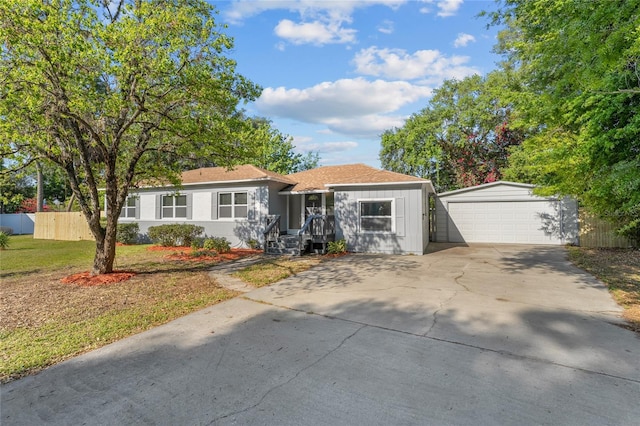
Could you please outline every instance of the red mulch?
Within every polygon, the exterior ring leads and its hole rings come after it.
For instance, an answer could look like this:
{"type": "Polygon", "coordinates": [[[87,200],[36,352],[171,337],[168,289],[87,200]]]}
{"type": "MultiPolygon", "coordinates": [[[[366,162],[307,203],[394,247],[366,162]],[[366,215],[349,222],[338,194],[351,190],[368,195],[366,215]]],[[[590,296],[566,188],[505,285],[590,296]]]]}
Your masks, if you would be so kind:
{"type": "MultiPolygon", "coordinates": [[[[260,254],[263,251],[252,249],[232,249],[231,252],[218,254],[214,252],[195,257],[191,255],[193,249],[186,247],[174,247],[152,246],[146,249],[150,251],[165,251],[174,252],[163,257],[168,260],[189,261],[210,261],[221,262],[235,260],[244,257],[260,254]]],[[[107,274],[91,275],[89,271],[75,274],[62,278],[61,282],[67,284],[75,284],[81,286],[86,287],[117,283],[125,281],[136,275],[136,272],[117,271],[107,274]]]]}
{"type": "Polygon", "coordinates": [[[167,246],[163,246],[153,245],[155,246],[151,246],[147,247],[147,250],[150,251],[188,251],[192,249],[189,247],[185,247],[167,246]]]}
{"type": "Polygon", "coordinates": [[[134,272],[116,271],[107,274],[91,275],[89,271],[78,273],[62,278],[60,282],[68,284],[74,284],[85,287],[97,286],[100,285],[117,283],[125,281],[136,275],[134,272]]]}
{"type": "Polygon", "coordinates": [[[238,259],[244,257],[261,254],[262,250],[248,249],[232,249],[231,252],[217,254],[219,253],[212,252],[209,254],[203,254],[200,256],[193,256],[191,250],[185,251],[183,247],[180,253],[169,254],[164,257],[169,260],[192,261],[229,261],[238,259]]]}

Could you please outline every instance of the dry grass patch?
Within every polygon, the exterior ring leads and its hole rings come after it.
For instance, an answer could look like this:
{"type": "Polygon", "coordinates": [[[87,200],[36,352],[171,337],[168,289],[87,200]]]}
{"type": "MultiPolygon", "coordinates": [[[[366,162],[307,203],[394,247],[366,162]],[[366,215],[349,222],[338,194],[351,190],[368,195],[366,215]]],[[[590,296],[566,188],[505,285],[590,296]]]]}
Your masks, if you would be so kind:
{"type": "MultiPolygon", "coordinates": [[[[236,296],[235,292],[222,288],[209,277],[208,270],[217,262],[205,261],[179,261],[166,259],[166,252],[149,251],[145,246],[117,247],[117,269],[133,271],[137,274],[127,281],[90,287],[62,283],[61,278],[90,268],[91,251],[86,259],[79,257],[77,262],[69,260],[66,266],[62,266],[56,252],[68,257],[70,253],[51,249],[51,242],[16,238],[15,253],[11,249],[3,251],[0,291],[0,381],[5,382],[37,371],[60,361],[172,320],[186,314],[236,296]],[[34,254],[38,260],[29,265],[24,262],[13,262],[11,256],[20,256],[24,253],[34,254]]],[[[78,242],[79,251],[87,251],[88,245],[83,242],[78,242]]]]}
{"type": "Polygon", "coordinates": [[[625,308],[624,317],[629,324],[629,328],[640,333],[640,249],[597,249],[577,247],[571,247],[569,251],[571,260],[579,267],[595,276],[606,284],[615,300],[625,308]]]}
{"type": "Polygon", "coordinates": [[[257,287],[265,286],[307,270],[320,263],[322,259],[318,257],[306,257],[302,258],[296,258],[286,259],[282,258],[276,259],[270,259],[244,268],[236,272],[232,275],[244,281],[257,287]]]}

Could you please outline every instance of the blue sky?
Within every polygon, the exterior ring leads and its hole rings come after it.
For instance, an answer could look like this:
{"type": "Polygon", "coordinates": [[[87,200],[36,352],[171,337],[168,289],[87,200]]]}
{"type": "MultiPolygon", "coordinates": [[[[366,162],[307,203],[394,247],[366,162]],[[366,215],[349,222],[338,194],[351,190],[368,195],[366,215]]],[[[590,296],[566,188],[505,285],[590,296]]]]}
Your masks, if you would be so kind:
{"type": "Polygon", "coordinates": [[[226,33],[235,39],[235,46],[230,56],[238,62],[237,71],[264,88],[259,100],[245,106],[248,114],[269,118],[281,132],[292,137],[296,150],[303,153],[312,150],[320,153],[322,165],[361,163],[379,167],[380,136],[385,129],[402,126],[405,119],[425,107],[432,93],[445,79],[460,78],[474,74],[485,74],[496,68],[499,57],[491,52],[496,40],[497,28],[486,29],[488,19],[476,17],[483,10],[493,10],[496,6],[493,1],[434,0],[418,1],[387,0],[347,1],[276,1],[211,1],[219,12],[218,20],[228,25],[226,33]]]}

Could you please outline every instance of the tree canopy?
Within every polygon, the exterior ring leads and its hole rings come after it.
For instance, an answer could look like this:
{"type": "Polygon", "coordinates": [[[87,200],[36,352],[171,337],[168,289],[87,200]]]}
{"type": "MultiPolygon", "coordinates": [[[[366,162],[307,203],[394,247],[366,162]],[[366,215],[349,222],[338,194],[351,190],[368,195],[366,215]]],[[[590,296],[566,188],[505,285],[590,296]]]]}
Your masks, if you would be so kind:
{"type": "Polygon", "coordinates": [[[282,174],[289,174],[311,169],[316,168],[319,162],[319,154],[316,152],[310,152],[303,154],[296,152],[291,137],[285,135],[272,126],[272,124],[269,120],[262,118],[252,118],[252,124],[248,130],[243,135],[243,139],[250,143],[256,144],[256,156],[250,162],[259,167],[282,174]]]}
{"type": "Polygon", "coordinates": [[[616,223],[622,233],[640,241],[640,104],[640,1],[528,0],[507,0],[493,17],[493,24],[505,26],[499,37],[498,51],[505,55],[505,66],[515,69],[522,83],[518,109],[525,126],[538,129],[537,133],[525,141],[514,153],[507,177],[528,181],[541,185],[543,193],[573,195],[589,210],[616,223]]]}
{"type": "Polygon", "coordinates": [[[245,147],[245,154],[231,159],[225,164],[218,163],[214,157],[203,157],[197,152],[190,153],[186,156],[165,153],[162,160],[176,165],[182,170],[187,170],[205,167],[232,166],[243,164],[252,164],[259,167],[282,174],[289,174],[317,167],[319,160],[319,155],[316,151],[303,154],[296,152],[292,138],[283,134],[273,126],[271,121],[263,117],[246,117],[242,112],[238,117],[245,122],[233,136],[236,145],[245,147]]]}
{"type": "Polygon", "coordinates": [[[522,132],[511,128],[511,104],[503,89],[507,86],[507,73],[495,72],[485,77],[476,75],[460,80],[447,80],[435,91],[426,108],[410,117],[403,127],[386,131],[382,136],[380,158],[383,167],[393,171],[410,174],[431,179],[439,192],[499,180],[507,165],[508,149],[522,142],[522,132]]]}
{"type": "Polygon", "coordinates": [[[70,185],[96,239],[96,254],[92,273],[109,273],[113,267],[117,218],[130,188],[143,182],[166,181],[177,182],[180,164],[164,160],[168,154],[178,159],[194,152],[221,165],[232,164],[239,158],[254,155],[252,144],[240,144],[235,136],[247,126],[237,109],[239,101],[256,99],[261,89],[235,71],[235,63],[224,54],[234,45],[216,22],[214,8],[203,0],[100,0],[4,0],[0,5],[0,145],[2,155],[22,165],[40,158],[46,159],[64,170],[70,185]],[[106,228],[100,225],[100,188],[104,188],[106,204],[106,228]]]}

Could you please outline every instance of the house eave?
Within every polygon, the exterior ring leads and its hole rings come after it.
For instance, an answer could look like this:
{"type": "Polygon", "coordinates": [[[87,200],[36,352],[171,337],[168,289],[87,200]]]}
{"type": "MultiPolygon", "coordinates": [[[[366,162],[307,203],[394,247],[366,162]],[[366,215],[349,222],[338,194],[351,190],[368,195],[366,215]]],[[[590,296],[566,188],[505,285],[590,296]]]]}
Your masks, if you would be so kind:
{"type": "Polygon", "coordinates": [[[288,191],[284,190],[279,192],[280,195],[302,195],[307,194],[322,193],[326,193],[333,192],[328,189],[309,189],[311,190],[293,191],[288,191]]]}
{"type": "Polygon", "coordinates": [[[373,186],[407,186],[416,185],[425,186],[433,192],[435,192],[434,188],[430,181],[423,180],[425,181],[407,181],[385,182],[380,182],[358,183],[353,183],[325,184],[325,187],[330,188],[352,187],[373,186]]]}
{"type": "Polygon", "coordinates": [[[233,184],[252,183],[275,182],[290,185],[293,183],[291,181],[276,179],[269,177],[265,177],[263,178],[239,179],[235,180],[213,181],[191,182],[187,183],[183,183],[178,186],[170,184],[162,185],[148,185],[136,187],[135,189],[159,189],[166,188],[187,187],[207,185],[218,185],[233,184]]]}

